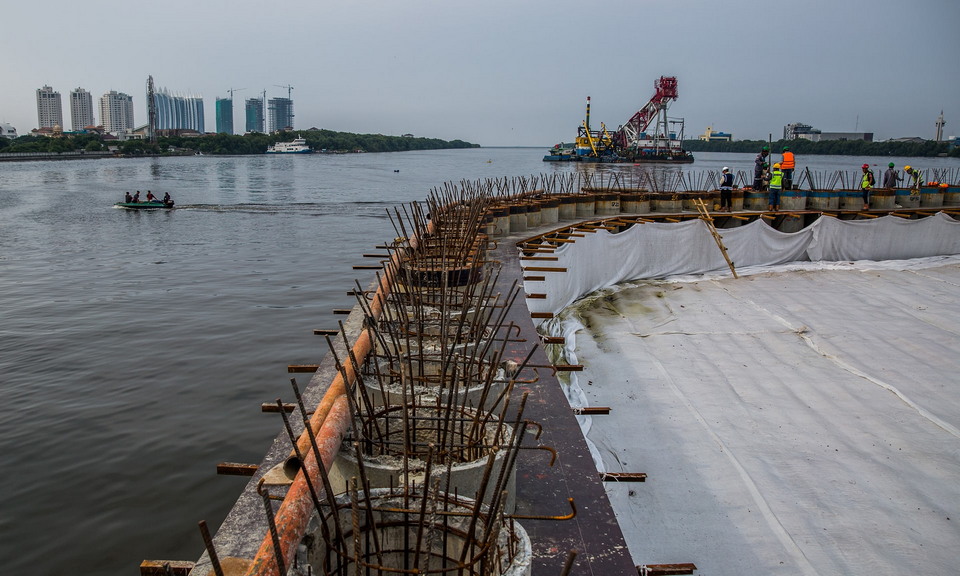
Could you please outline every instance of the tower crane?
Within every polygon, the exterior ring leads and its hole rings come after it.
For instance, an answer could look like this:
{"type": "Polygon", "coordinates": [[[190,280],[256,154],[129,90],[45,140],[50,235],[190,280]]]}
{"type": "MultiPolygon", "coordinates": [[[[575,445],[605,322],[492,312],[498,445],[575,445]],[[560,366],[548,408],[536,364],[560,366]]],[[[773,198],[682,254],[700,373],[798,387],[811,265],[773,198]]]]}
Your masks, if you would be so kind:
{"type": "Polygon", "coordinates": [[[292,91],[294,87],[290,85],[275,85],[276,87],[285,88],[288,90],[288,100],[292,100],[292,91]]]}
{"type": "Polygon", "coordinates": [[[233,97],[234,92],[239,91],[245,90],[245,88],[237,89],[230,88],[227,91],[230,95],[231,102],[234,98],[234,95],[233,97]]]}

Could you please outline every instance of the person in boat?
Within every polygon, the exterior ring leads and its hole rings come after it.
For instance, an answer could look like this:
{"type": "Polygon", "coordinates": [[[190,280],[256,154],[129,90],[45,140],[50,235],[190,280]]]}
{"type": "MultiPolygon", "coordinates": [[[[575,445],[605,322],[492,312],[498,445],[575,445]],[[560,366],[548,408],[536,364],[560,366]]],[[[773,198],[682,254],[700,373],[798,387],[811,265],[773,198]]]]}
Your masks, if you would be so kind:
{"type": "Polygon", "coordinates": [[[164,196],[162,200],[164,204],[171,204],[173,203],[170,195],[167,191],[164,196]]]}
{"type": "Polygon", "coordinates": [[[131,201],[135,203],[137,203],[141,202],[140,197],[140,192],[141,191],[137,190],[133,197],[131,201]]]}
{"type": "Polygon", "coordinates": [[[133,197],[132,196],[129,192],[125,192],[124,202],[126,203],[130,203],[133,201],[133,197]]]}
{"type": "Polygon", "coordinates": [[[152,191],[148,190],[146,198],[147,202],[154,202],[158,199],[152,194],[152,191]]]}
{"type": "Polygon", "coordinates": [[[768,167],[766,159],[769,154],[769,147],[764,146],[759,154],[756,156],[755,160],[754,181],[753,186],[754,190],[765,190],[765,180],[764,176],[767,168],[768,167]]]}

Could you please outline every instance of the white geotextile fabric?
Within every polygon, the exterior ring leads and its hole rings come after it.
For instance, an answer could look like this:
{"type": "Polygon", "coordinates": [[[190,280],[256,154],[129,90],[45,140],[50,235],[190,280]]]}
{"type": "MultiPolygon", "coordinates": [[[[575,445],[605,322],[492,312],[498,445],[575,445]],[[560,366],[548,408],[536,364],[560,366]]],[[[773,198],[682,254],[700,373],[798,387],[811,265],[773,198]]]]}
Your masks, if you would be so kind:
{"type": "Polygon", "coordinates": [[[586,367],[570,396],[580,405],[611,406],[611,415],[594,417],[588,438],[606,471],[647,472],[647,483],[605,485],[636,564],[693,562],[704,575],[956,574],[960,556],[960,256],[886,262],[803,263],[745,269],[740,280],[720,273],[690,281],[638,281],[590,295],[549,322],[557,333],[577,331],[575,347],[570,337],[566,345],[586,367]]]}
{"type": "MultiPolygon", "coordinates": [[[[527,276],[546,276],[544,281],[524,281],[526,294],[547,294],[545,299],[530,299],[526,302],[531,312],[556,312],[588,293],[628,280],[642,278],[661,278],[684,274],[698,274],[729,269],[705,223],[698,219],[679,223],[649,223],[637,225],[615,235],[603,229],[561,246],[552,255],[558,257],[558,262],[549,262],[546,266],[566,268],[571,272],[530,272],[527,276]]],[[[869,220],[845,221],[823,216],[807,228],[795,233],[782,233],[759,219],[742,227],[718,230],[736,268],[801,261],[886,260],[913,258],[960,253],[960,222],[940,213],[924,219],[911,220],[890,216],[869,220]]],[[[544,262],[523,260],[524,267],[544,266],[544,262]]]]}

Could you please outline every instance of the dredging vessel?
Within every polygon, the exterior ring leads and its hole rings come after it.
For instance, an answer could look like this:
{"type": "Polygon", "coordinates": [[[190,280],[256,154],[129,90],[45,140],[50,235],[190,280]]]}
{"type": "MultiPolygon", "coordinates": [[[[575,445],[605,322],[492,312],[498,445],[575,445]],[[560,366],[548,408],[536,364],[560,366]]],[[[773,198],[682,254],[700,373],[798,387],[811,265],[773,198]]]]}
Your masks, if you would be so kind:
{"type": "Polygon", "coordinates": [[[562,161],[634,163],[650,162],[689,163],[694,161],[693,155],[682,148],[684,134],[684,118],[668,118],[667,111],[670,103],[678,98],[677,78],[661,76],[655,83],[655,95],[625,123],[612,132],[608,132],[603,122],[599,131],[590,128],[590,96],[587,97],[586,116],[578,129],[578,135],[574,145],[557,144],[549,150],[543,161],[562,161]]]}

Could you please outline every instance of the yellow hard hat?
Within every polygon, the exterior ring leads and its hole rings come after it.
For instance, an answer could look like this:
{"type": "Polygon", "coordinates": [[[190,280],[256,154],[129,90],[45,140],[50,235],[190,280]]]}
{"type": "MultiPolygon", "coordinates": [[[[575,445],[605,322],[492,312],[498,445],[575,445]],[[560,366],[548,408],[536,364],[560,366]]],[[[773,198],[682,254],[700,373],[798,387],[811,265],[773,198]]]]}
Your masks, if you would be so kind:
{"type": "Polygon", "coordinates": [[[773,168],[778,169],[781,167],[780,163],[774,163],[773,168]]]}
{"type": "Polygon", "coordinates": [[[904,168],[905,171],[909,171],[911,170],[911,166],[910,165],[906,165],[904,168]]]}

